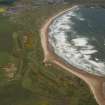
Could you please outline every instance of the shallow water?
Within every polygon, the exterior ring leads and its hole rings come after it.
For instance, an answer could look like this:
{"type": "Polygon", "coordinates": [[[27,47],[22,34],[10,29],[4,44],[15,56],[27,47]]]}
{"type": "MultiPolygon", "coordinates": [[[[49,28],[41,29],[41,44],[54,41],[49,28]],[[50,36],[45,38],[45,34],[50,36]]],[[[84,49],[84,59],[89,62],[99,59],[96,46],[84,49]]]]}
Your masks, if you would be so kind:
{"type": "Polygon", "coordinates": [[[68,11],[54,19],[50,26],[49,27],[48,38],[49,36],[49,42],[53,49],[55,54],[62,58],[65,62],[70,64],[78,68],[90,73],[101,76],[105,76],[105,9],[97,6],[98,7],[86,6],[75,6],[70,10],[68,11]]]}

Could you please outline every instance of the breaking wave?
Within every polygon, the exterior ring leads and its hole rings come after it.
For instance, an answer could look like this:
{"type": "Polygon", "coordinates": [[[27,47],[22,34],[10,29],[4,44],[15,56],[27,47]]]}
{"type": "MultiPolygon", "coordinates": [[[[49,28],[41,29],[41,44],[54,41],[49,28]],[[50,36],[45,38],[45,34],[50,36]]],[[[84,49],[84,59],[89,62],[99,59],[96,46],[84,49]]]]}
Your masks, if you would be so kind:
{"type": "Polygon", "coordinates": [[[55,54],[61,58],[66,62],[80,69],[93,74],[100,76],[105,76],[105,9],[100,7],[92,7],[78,6],[74,6],[72,9],[67,11],[63,14],[55,18],[51,24],[50,23],[48,34],[48,40],[50,45],[53,49],[55,54]]]}

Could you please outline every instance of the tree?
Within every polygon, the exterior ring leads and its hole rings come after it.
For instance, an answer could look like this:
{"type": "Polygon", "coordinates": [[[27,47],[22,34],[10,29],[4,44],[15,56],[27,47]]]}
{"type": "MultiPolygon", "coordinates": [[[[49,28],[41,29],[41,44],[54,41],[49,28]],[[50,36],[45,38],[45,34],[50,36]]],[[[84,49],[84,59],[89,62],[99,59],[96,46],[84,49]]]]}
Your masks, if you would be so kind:
{"type": "Polygon", "coordinates": [[[17,0],[0,0],[0,4],[10,4],[16,1],[17,0]]]}

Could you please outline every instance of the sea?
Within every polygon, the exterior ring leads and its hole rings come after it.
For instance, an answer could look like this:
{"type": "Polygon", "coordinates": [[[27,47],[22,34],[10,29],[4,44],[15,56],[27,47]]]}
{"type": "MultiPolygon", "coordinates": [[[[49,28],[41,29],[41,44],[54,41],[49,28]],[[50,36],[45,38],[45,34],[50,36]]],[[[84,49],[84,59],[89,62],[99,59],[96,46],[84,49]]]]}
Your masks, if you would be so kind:
{"type": "Polygon", "coordinates": [[[81,70],[85,71],[94,75],[101,76],[105,76],[105,8],[100,6],[89,6],[77,5],[75,6],[74,6],[70,9],[62,14],[54,18],[54,19],[51,23],[48,29],[48,38],[49,44],[52,48],[54,53],[62,59],[64,60],[64,62],[74,66],[75,67],[81,70]]]}

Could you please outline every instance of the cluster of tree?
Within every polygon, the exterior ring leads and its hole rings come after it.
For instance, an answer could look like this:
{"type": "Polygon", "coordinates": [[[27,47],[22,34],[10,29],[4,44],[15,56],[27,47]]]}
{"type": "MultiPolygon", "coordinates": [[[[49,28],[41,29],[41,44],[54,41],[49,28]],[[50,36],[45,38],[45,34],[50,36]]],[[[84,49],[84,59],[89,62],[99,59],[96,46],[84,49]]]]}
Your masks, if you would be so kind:
{"type": "Polygon", "coordinates": [[[90,3],[94,2],[93,3],[101,2],[105,2],[105,0],[64,0],[65,2],[76,3],[88,3],[86,2],[90,3]]]}
{"type": "Polygon", "coordinates": [[[0,4],[10,4],[16,1],[17,0],[0,0],[0,4]]]}

